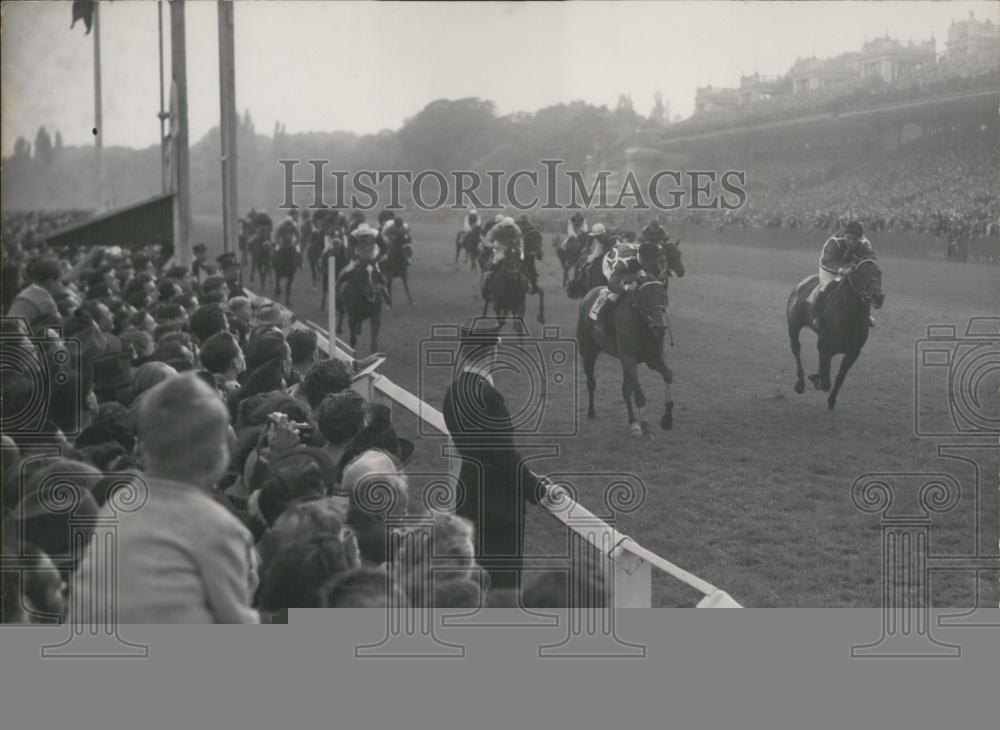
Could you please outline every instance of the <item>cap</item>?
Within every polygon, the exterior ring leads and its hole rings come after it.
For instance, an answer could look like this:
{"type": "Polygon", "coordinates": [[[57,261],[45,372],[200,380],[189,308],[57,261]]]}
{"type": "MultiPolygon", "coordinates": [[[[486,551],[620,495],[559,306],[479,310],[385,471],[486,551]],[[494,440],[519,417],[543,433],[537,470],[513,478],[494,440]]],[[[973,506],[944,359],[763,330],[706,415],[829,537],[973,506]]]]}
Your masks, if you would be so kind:
{"type": "Polygon", "coordinates": [[[601,223],[596,223],[590,230],[591,235],[597,236],[606,234],[607,231],[605,226],[601,223]]]}
{"type": "Polygon", "coordinates": [[[353,232],[353,234],[356,238],[367,237],[377,237],[378,232],[367,223],[362,223],[357,226],[353,232]]]}
{"type": "Polygon", "coordinates": [[[863,227],[861,223],[857,221],[850,221],[846,227],[846,232],[850,234],[855,234],[858,236],[863,236],[863,227]]]}
{"type": "Polygon", "coordinates": [[[216,259],[222,269],[237,267],[238,265],[235,254],[231,252],[220,254],[216,259]]]}
{"type": "Polygon", "coordinates": [[[668,239],[667,232],[662,227],[658,221],[652,220],[641,230],[639,237],[639,242],[647,241],[662,242],[668,239]]]}
{"type": "Polygon", "coordinates": [[[255,315],[258,321],[263,324],[269,324],[280,325],[282,321],[282,313],[279,305],[273,302],[267,302],[260,305],[256,310],[255,315]]]}
{"type": "Polygon", "coordinates": [[[94,387],[96,391],[111,391],[123,387],[131,385],[132,373],[129,353],[125,352],[100,355],[94,359],[93,364],[94,387]]]}

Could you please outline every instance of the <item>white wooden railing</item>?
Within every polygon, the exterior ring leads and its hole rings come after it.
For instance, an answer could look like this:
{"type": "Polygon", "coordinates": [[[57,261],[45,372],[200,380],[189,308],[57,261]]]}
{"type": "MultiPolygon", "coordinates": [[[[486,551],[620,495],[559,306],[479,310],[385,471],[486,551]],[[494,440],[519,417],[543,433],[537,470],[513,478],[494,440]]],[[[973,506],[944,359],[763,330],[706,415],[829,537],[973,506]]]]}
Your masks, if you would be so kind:
{"type": "MultiPolygon", "coordinates": [[[[654,570],[663,573],[700,592],[703,596],[696,607],[741,607],[727,593],[643,547],[634,540],[603,521],[573,499],[568,492],[557,486],[553,493],[540,504],[552,518],[560,522],[572,533],[588,542],[609,560],[615,581],[615,603],[617,607],[650,607],[652,603],[652,578],[654,570]]],[[[373,372],[356,380],[353,387],[370,401],[401,407],[451,441],[442,413],[380,373],[373,372]]],[[[327,330],[312,322],[293,322],[291,328],[309,327],[317,333],[320,346],[332,355],[347,359],[353,358],[354,351],[335,337],[331,344],[327,330]]],[[[449,472],[457,478],[459,459],[450,458],[449,472]]],[[[453,446],[446,453],[453,453],[453,446]]]]}

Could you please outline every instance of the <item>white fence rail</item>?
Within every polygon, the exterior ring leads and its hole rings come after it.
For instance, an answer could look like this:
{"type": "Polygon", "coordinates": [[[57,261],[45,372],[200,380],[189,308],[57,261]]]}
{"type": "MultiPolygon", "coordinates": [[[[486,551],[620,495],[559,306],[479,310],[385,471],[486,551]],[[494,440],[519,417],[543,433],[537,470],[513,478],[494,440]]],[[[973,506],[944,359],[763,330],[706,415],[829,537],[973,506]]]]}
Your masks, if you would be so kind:
{"type": "MultiPolygon", "coordinates": [[[[696,607],[741,607],[727,593],[643,547],[634,540],[603,521],[570,497],[566,491],[558,491],[539,505],[552,517],[578,537],[587,541],[609,561],[615,582],[615,605],[621,608],[648,607],[652,606],[652,577],[655,569],[702,593],[703,597],[696,607]]],[[[443,416],[440,412],[383,375],[373,372],[355,381],[353,388],[372,401],[403,408],[450,440],[443,416]]],[[[305,324],[295,322],[292,327],[308,327],[317,332],[320,347],[331,353],[328,331],[311,321],[305,324]]],[[[335,337],[334,345],[344,359],[352,358],[354,352],[335,337]]],[[[457,478],[458,460],[452,458],[448,469],[457,478]]]]}

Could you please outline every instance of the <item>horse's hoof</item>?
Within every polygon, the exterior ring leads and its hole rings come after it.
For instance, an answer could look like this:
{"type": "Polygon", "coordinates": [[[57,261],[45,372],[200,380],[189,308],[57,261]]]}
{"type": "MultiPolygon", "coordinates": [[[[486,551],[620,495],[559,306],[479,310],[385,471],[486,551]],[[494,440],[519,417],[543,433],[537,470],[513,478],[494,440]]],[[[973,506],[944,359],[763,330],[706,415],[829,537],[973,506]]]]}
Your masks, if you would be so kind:
{"type": "Polygon", "coordinates": [[[638,422],[635,422],[629,425],[630,434],[634,437],[642,436],[642,428],[638,422]]]}
{"type": "Polygon", "coordinates": [[[805,391],[805,386],[803,381],[797,381],[794,387],[794,391],[799,394],[801,394],[805,391]]]}
{"type": "Polygon", "coordinates": [[[809,376],[809,380],[814,386],[815,390],[822,390],[822,387],[819,376],[815,374],[809,376]]]}
{"type": "Polygon", "coordinates": [[[674,406],[673,402],[665,403],[665,409],[663,415],[660,420],[660,425],[663,430],[670,430],[673,426],[673,410],[674,406]]]}
{"type": "Polygon", "coordinates": [[[835,409],[836,400],[832,397],[827,399],[828,405],[828,410],[830,410],[831,411],[835,409]]]}
{"type": "Polygon", "coordinates": [[[595,420],[596,419],[596,415],[594,411],[592,410],[588,412],[587,417],[587,418],[591,420],[595,420]]]}
{"type": "Polygon", "coordinates": [[[545,319],[543,315],[539,314],[537,317],[537,322],[540,324],[545,324],[545,319]]]}

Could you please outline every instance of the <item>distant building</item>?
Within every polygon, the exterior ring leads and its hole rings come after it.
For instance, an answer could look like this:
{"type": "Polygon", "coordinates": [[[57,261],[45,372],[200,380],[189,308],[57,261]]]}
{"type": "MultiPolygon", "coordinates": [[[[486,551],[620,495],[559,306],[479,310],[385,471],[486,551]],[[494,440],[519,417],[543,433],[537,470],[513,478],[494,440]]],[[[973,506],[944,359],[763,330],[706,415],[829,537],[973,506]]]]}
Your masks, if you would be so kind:
{"type": "Polygon", "coordinates": [[[748,76],[742,76],[739,89],[740,103],[744,105],[768,99],[787,92],[787,86],[781,76],[766,76],[758,73],[748,76]]]}
{"type": "Polygon", "coordinates": [[[810,58],[797,60],[789,71],[792,93],[797,94],[840,84],[858,77],[858,53],[845,53],[829,59],[810,58]]]}
{"type": "Polygon", "coordinates": [[[947,56],[952,59],[970,56],[996,53],[1000,48],[1000,27],[988,19],[984,21],[977,21],[971,11],[967,20],[953,21],[949,28],[947,43],[947,56]]]}
{"type": "Polygon", "coordinates": [[[893,83],[907,72],[926,63],[932,64],[936,62],[936,42],[932,37],[929,41],[915,43],[911,41],[906,44],[886,36],[867,41],[863,46],[859,58],[860,74],[863,79],[881,78],[885,83],[893,83]]]}
{"type": "Polygon", "coordinates": [[[696,91],[695,107],[694,114],[699,115],[709,112],[737,108],[741,102],[739,90],[730,88],[714,88],[710,85],[706,87],[699,87],[696,91]]]}

